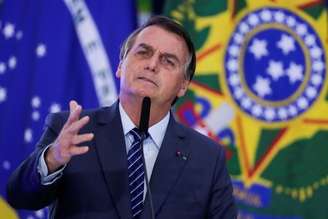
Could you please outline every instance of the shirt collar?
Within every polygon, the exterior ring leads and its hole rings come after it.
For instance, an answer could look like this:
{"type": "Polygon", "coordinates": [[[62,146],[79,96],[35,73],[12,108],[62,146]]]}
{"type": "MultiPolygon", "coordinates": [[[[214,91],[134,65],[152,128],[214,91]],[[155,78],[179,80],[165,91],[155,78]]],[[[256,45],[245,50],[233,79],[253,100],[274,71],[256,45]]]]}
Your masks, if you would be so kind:
{"type": "MultiPolygon", "coordinates": [[[[150,135],[152,139],[158,148],[160,148],[161,144],[162,144],[167,127],[169,122],[170,116],[170,112],[168,112],[159,122],[149,127],[148,132],[150,135]]],[[[126,112],[123,108],[123,107],[120,102],[119,105],[119,111],[121,119],[124,135],[125,137],[129,132],[129,131],[136,127],[126,112]]]]}

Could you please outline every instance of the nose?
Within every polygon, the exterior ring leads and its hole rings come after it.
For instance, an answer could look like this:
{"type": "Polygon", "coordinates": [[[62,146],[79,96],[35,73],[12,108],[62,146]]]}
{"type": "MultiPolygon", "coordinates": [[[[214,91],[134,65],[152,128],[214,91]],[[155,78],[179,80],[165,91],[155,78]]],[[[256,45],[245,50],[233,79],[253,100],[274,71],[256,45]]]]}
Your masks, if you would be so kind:
{"type": "Polygon", "coordinates": [[[158,71],[159,65],[159,55],[157,54],[155,54],[149,58],[147,63],[145,69],[149,70],[155,73],[159,72],[158,71]]]}

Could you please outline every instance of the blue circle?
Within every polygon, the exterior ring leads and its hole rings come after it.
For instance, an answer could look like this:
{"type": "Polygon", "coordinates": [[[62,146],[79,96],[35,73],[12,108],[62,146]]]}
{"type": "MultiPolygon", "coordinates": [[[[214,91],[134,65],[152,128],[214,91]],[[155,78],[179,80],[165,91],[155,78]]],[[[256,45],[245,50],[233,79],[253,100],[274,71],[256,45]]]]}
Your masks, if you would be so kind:
{"type": "Polygon", "coordinates": [[[256,119],[268,122],[278,122],[290,120],[302,114],[308,110],[319,97],[326,79],[326,62],[324,48],[320,38],[310,24],[292,11],[282,8],[273,7],[275,8],[265,7],[254,11],[244,16],[236,27],[228,44],[224,60],[225,75],[229,91],[233,99],[240,109],[252,117],[256,119]],[[284,74],[268,74],[268,69],[271,63],[281,65],[284,74]],[[257,40],[265,43],[265,48],[258,53],[250,50],[251,45],[257,40]],[[281,40],[283,36],[289,40],[293,39],[293,48],[289,49],[288,45],[281,46],[281,40]],[[251,15],[259,21],[256,25],[249,23],[251,15]],[[297,77],[291,77],[286,73],[291,71],[292,68],[297,69],[292,75],[297,77]],[[323,53],[312,53],[310,50],[320,48],[323,53]],[[258,86],[257,81],[262,81],[262,86],[258,86]],[[254,86],[262,88],[257,90],[254,86]],[[267,18],[271,16],[271,20],[267,18]]]}
{"type": "MultiPolygon", "coordinates": [[[[272,61],[281,63],[283,69],[287,69],[290,64],[290,60],[299,65],[305,66],[305,58],[301,47],[297,41],[294,41],[295,49],[287,54],[283,54],[283,51],[277,47],[277,43],[280,41],[282,36],[292,37],[290,33],[279,29],[271,28],[270,29],[264,30],[255,34],[246,47],[244,59],[244,76],[246,84],[252,93],[262,99],[268,101],[283,101],[287,99],[295,93],[301,84],[302,82],[301,80],[290,83],[287,75],[284,75],[275,80],[273,78],[267,71],[269,65],[272,61]],[[256,60],[254,54],[250,52],[249,46],[254,43],[255,39],[265,40],[267,43],[267,48],[269,55],[261,57],[261,60],[256,60]],[[272,92],[262,97],[258,96],[257,92],[254,89],[254,85],[258,76],[270,79],[271,83],[272,92]],[[285,59],[281,59],[282,56],[285,59]],[[280,92],[283,90],[285,92],[280,92]]],[[[305,73],[305,68],[303,68],[303,76],[305,73]]]]}

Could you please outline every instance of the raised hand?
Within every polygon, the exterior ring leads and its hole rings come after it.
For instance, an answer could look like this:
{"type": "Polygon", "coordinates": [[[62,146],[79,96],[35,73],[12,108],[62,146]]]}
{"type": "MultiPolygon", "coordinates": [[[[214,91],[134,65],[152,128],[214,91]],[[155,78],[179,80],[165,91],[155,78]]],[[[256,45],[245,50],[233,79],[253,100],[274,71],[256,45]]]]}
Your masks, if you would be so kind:
{"type": "Polygon", "coordinates": [[[45,158],[49,173],[51,173],[55,171],[62,166],[66,164],[70,161],[73,156],[80,155],[85,153],[89,150],[89,146],[76,146],[79,144],[84,142],[89,141],[94,137],[94,133],[78,134],[80,129],[88,123],[90,118],[87,116],[82,117],[84,118],[79,119],[82,108],[76,101],[70,101],[69,105],[70,109],[70,113],[68,118],[56,140],[54,142],[49,148],[46,153],[45,158]]]}

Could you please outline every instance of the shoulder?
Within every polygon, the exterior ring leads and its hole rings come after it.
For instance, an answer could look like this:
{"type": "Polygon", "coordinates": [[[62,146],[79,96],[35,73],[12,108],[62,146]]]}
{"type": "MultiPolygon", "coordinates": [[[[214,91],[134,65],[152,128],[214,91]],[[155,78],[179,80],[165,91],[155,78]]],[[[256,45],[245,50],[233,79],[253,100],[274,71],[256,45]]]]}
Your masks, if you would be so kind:
{"type": "Polygon", "coordinates": [[[188,157],[189,169],[200,174],[202,179],[211,179],[216,182],[219,179],[224,181],[229,180],[227,172],[226,163],[226,151],[224,147],[215,141],[208,137],[190,128],[180,124],[178,124],[180,130],[183,130],[185,137],[185,142],[187,150],[189,151],[187,155],[188,157]]]}
{"type": "MultiPolygon", "coordinates": [[[[61,120],[65,120],[65,122],[68,118],[70,113],[69,111],[63,111],[59,112],[53,113],[48,114],[46,121],[61,120]]],[[[86,116],[90,116],[93,117],[98,113],[96,112],[100,112],[109,107],[106,107],[102,108],[92,109],[82,110],[80,117],[86,116]]]]}
{"type": "Polygon", "coordinates": [[[185,136],[187,139],[189,143],[189,145],[194,154],[202,155],[208,157],[213,157],[224,156],[225,152],[225,150],[223,146],[217,142],[195,130],[182,124],[178,123],[177,124],[178,128],[182,130],[185,134],[185,136]]]}
{"type": "MultiPolygon", "coordinates": [[[[68,111],[63,111],[55,113],[50,113],[47,117],[45,122],[46,126],[51,127],[52,127],[55,129],[61,129],[61,127],[63,127],[67,120],[69,116],[70,112],[68,111]]],[[[108,112],[110,109],[110,107],[104,107],[100,108],[83,110],[81,113],[80,118],[84,117],[85,116],[89,116],[90,118],[90,122],[93,123],[93,121],[97,120],[98,117],[105,112],[108,112]]]]}

